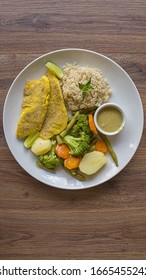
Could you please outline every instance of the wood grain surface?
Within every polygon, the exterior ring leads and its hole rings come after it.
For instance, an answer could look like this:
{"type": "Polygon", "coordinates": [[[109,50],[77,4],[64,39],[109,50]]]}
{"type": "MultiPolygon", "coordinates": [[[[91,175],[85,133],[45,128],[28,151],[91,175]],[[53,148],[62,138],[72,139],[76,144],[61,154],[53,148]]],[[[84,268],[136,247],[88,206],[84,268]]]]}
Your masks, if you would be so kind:
{"type": "MultiPolygon", "coordinates": [[[[43,54],[57,49],[73,47],[89,49],[103,54],[113,59],[125,69],[134,81],[140,93],[144,109],[146,108],[146,0],[125,0],[121,1],[111,0],[82,0],[78,1],[56,0],[52,1],[42,0],[28,0],[24,1],[14,0],[0,0],[0,109],[0,198],[0,259],[107,259],[146,259],[146,162],[145,129],[138,149],[131,161],[119,174],[109,181],[97,187],[79,191],[67,191],[47,186],[39,182],[26,173],[17,163],[9,150],[4,137],[2,119],[3,105],[10,85],[19,72],[34,59],[43,54]]],[[[135,124],[135,116],[133,116],[133,129],[135,124]]]]}

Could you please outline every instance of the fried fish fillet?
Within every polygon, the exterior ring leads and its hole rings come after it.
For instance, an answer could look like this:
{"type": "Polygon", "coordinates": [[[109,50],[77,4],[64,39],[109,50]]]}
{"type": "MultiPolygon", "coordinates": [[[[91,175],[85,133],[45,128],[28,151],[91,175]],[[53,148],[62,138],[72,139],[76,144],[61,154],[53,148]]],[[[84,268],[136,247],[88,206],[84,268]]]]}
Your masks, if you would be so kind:
{"type": "Polygon", "coordinates": [[[59,134],[60,132],[64,130],[67,125],[68,115],[67,116],[67,111],[65,106],[61,88],[58,80],[53,73],[49,70],[48,72],[48,76],[50,84],[50,96],[48,109],[46,117],[42,128],[40,132],[40,137],[44,139],[48,139],[55,135],[59,134]]]}
{"type": "Polygon", "coordinates": [[[46,76],[42,76],[39,80],[28,81],[25,86],[24,89],[24,95],[22,103],[22,109],[20,117],[18,121],[17,129],[16,131],[16,135],[18,139],[22,139],[35,132],[41,130],[42,126],[46,116],[50,91],[50,85],[49,80],[46,76]]]}

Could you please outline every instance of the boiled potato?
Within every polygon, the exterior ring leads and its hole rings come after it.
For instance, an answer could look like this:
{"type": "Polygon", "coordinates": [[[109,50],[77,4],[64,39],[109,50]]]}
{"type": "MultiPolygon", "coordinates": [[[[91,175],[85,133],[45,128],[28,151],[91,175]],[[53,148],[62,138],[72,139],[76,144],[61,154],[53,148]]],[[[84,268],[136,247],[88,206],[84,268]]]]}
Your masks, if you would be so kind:
{"type": "Polygon", "coordinates": [[[45,140],[40,137],[38,137],[33,143],[32,148],[31,146],[31,151],[36,155],[42,155],[50,151],[51,147],[51,141],[50,139],[46,140],[45,140]]]}
{"type": "Polygon", "coordinates": [[[106,156],[101,152],[95,151],[91,151],[93,152],[86,153],[83,157],[79,165],[79,167],[80,171],[84,173],[84,174],[91,175],[95,173],[100,169],[106,164],[107,160],[106,156]]]}

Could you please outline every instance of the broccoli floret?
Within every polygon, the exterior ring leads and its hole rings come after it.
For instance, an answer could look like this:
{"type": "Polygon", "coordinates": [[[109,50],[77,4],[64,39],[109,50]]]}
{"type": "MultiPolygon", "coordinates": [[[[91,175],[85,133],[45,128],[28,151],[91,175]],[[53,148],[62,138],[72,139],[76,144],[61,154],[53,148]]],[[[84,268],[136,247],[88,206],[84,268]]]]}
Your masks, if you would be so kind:
{"type": "Polygon", "coordinates": [[[81,136],[83,132],[90,137],[91,140],[93,135],[93,134],[90,129],[89,126],[88,122],[88,118],[86,114],[79,114],[77,118],[77,122],[76,123],[73,127],[70,133],[70,135],[71,135],[75,137],[79,137],[81,136]]]}
{"type": "Polygon", "coordinates": [[[80,114],[77,116],[77,120],[76,122],[72,128],[70,132],[70,135],[66,135],[63,139],[64,142],[69,146],[70,150],[70,154],[76,156],[82,157],[88,150],[90,146],[90,145],[93,135],[89,127],[88,120],[88,116],[85,114],[80,114]]]}
{"type": "Polygon", "coordinates": [[[61,161],[60,160],[55,153],[55,147],[53,144],[52,147],[50,151],[44,155],[39,156],[38,159],[45,167],[49,169],[53,169],[61,164],[61,161]]]}
{"type": "Polygon", "coordinates": [[[90,142],[91,140],[89,135],[86,135],[83,131],[82,134],[80,137],[75,137],[71,135],[66,135],[64,138],[64,142],[69,146],[70,150],[70,154],[76,156],[81,157],[86,153],[90,146],[90,142]]]}

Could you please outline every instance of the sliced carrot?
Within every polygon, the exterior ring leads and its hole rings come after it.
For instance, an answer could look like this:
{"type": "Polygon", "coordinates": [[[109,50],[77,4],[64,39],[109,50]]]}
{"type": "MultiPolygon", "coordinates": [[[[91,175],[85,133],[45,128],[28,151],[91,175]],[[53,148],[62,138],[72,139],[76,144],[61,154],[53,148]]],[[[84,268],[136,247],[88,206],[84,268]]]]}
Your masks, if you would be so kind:
{"type": "Polygon", "coordinates": [[[88,118],[90,130],[95,134],[99,133],[98,132],[96,127],[94,123],[94,119],[92,114],[88,114],[88,118]]]}
{"type": "Polygon", "coordinates": [[[101,153],[106,153],[107,151],[107,147],[104,141],[100,139],[96,142],[95,147],[96,151],[103,152],[101,153]]]}
{"type": "Polygon", "coordinates": [[[70,155],[69,151],[70,153],[70,149],[69,148],[66,144],[62,143],[60,145],[59,143],[56,147],[55,151],[58,157],[63,159],[67,159],[70,155]]]}
{"type": "Polygon", "coordinates": [[[65,158],[64,165],[65,167],[69,169],[73,169],[78,168],[81,160],[82,159],[74,156],[72,156],[70,155],[66,160],[65,158]]]}

